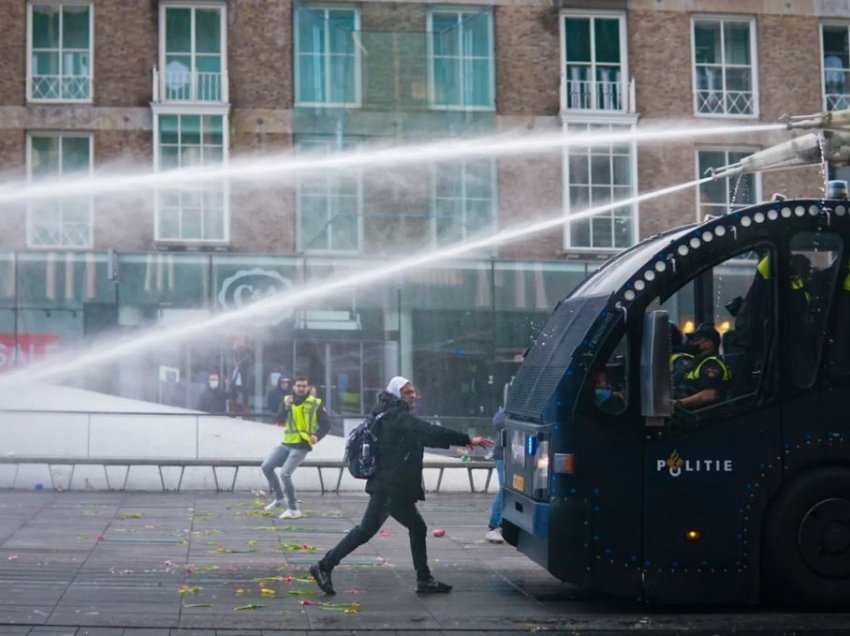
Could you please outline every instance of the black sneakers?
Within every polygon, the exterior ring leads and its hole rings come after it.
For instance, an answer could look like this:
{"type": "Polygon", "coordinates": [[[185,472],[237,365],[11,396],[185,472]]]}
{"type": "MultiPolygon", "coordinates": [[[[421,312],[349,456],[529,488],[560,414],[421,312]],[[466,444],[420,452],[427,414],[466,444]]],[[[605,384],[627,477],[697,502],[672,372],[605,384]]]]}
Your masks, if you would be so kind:
{"type": "Polygon", "coordinates": [[[423,581],[418,581],[416,589],[416,593],[446,593],[452,591],[452,586],[448,584],[438,581],[432,577],[430,579],[423,581]]]}
{"type": "Polygon", "coordinates": [[[329,595],[334,595],[335,593],[331,578],[331,572],[325,570],[318,564],[314,564],[310,566],[309,571],[322,591],[329,595]]]}

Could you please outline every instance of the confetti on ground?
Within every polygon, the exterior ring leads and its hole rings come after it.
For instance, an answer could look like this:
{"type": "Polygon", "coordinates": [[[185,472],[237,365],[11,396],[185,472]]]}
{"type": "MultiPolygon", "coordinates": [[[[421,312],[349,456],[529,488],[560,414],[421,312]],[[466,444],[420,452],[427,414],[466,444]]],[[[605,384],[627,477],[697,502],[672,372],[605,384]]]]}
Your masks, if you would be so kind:
{"type": "Polygon", "coordinates": [[[312,600],[310,599],[305,599],[301,601],[298,602],[302,605],[305,606],[311,606],[314,604],[312,600]]]}
{"type": "Polygon", "coordinates": [[[337,611],[349,614],[354,614],[358,612],[361,604],[355,602],[348,604],[342,603],[320,602],[319,605],[320,609],[328,611],[337,611]]]}
{"type": "Polygon", "coordinates": [[[136,512],[130,512],[119,515],[119,518],[124,520],[129,519],[142,519],[143,517],[142,513],[136,512]]]}
{"type": "Polygon", "coordinates": [[[192,604],[184,604],[183,607],[186,608],[197,608],[210,607],[214,606],[210,603],[196,603],[192,604]]]}
{"type": "Polygon", "coordinates": [[[236,594],[237,596],[241,596],[245,594],[245,589],[243,588],[237,588],[236,590],[236,594]]]}
{"type": "Polygon", "coordinates": [[[250,604],[239,606],[233,609],[236,611],[256,610],[266,607],[264,604],[254,603],[250,603],[250,604]]]}
{"type": "Polygon", "coordinates": [[[10,555],[8,558],[9,561],[14,561],[18,560],[19,556],[16,554],[12,554],[14,555],[10,555]]]}
{"type": "Polygon", "coordinates": [[[316,546],[308,545],[310,544],[290,543],[280,544],[279,549],[282,551],[304,551],[311,552],[317,550],[316,546]]]}
{"type": "Polygon", "coordinates": [[[269,588],[261,588],[260,592],[262,596],[276,596],[277,593],[275,589],[269,588]]]}
{"type": "Polygon", "coordinates": [[[179,590],[180,594],[183,596],[200,593],[204,588],[200,586],[194,586],[182,585],[179,590]]]}

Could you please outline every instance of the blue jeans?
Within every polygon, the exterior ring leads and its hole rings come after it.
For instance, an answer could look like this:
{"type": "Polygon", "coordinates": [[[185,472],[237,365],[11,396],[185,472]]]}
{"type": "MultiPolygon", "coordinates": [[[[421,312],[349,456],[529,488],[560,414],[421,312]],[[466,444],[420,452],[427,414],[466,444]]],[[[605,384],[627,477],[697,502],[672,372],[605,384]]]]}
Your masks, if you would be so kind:
{"type": "Polygon", "coordinates": [[[284,493],[281,488],[281,480],[285,490],[287,505],[290,510],[297,510],[297,502],[292,477],[295,470],[305,459],[309,450],[280,444],[261,465],[261,469],[268,481],[270,492],[273,492],[276,499],[282,501],[284,497],[284,493]],[[280,480],[274,471],[281,466],[280,480]]]}
{"type": "Polygon", "coordinates": [[[498,479],[498,490],[492,502],[491,509],[490,518],[488,526],[490,530],[501,527],[501,521],[503,502],[502,490],[504,486],[505,472],[505,464],[503,459],[495,459],[495,467],[498,479]]]}

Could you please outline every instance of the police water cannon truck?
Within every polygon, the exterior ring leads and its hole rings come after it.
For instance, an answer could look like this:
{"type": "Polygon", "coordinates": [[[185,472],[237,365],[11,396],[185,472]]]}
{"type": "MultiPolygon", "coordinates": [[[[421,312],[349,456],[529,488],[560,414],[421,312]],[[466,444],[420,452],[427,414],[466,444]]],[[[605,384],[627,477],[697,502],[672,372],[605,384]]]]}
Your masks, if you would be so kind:
{"type": "MultiPolygon", "coordinates": [[[[845,186],[823,199],[775,200],[654,236],[612,258],[557,305],[514,377],[506,408],[503,532],[505,539],[561,580],[592,589],[654,603],[755,603],[771,594],[809,607],[850,605],[850,343],[850,210],[845,186]],[[692,367],[676,382],[671,373],[676,355],[691,355],[692,367]],[[690,391],[707,396],[697,408],[681,397],[690,391]],[[700,366],[709,354],[719,362],[700,366]],[[689,332],[709,337],[681,337],[689,332]]],[[[716,177],[850,158],[850,111],[786,119],[790,127],[823,129],[765,150],[715,172],[716,177]]]]}

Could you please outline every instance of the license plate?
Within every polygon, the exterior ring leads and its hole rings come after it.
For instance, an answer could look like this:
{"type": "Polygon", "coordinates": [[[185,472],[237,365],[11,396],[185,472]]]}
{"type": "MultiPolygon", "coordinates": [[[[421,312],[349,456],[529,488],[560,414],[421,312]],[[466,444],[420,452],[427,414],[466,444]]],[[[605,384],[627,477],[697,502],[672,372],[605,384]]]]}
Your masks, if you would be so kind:
{"type": "Polygon", "coordinates": [[[520,491],[524,491],[524,478],[520,475],[514,474],[512,478],[512,483],[513,489],[520,491]]]}

